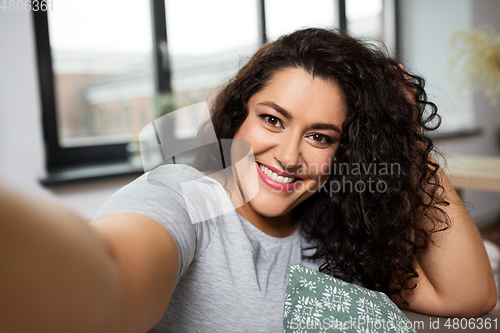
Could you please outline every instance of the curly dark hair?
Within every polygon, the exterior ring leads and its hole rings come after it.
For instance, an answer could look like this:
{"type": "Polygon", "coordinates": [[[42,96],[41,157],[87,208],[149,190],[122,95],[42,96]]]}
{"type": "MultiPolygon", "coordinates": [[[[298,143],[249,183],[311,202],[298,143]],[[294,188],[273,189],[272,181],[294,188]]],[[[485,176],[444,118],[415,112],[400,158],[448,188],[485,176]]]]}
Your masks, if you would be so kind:
{"type": "Polygon", "coordinates": [[[212,110],[212,119],[218,138],[232,138],[248,115],[247,102],[252,95],[264,88],[275,72],[288,68],[302,68],[312,76],[335,82],[343,92],[347,106],[347,116],[342,128],[341,140],[336,152],[329,181],[326,186],[295,209],[307,237],[312,240],[316,251],[310,258],[324,260],[319,270],[349,282],[357,282],[371,289],[384,292],[398,302],[407,303],[401,291],[415,289],[418,275],[415,266],[416,255],[430,244],[432,233],[449,228],[449,219],[442,208],[448,204],[437,174],[439,167],[430,154],[434,149],[433,142],[424,134],[435,129],[441,124],[436,105],[427,100],[423,79],[406,71],[399,63],[388,56],[385,49],[352,38],[343,33],[324,29],[310,28],[295,32],[263,45],[216,97],[212,110]],[[364,166],[361,172],[350,172],[344,168],[355,165],[364,166]],[[348,184],[350,189],[339,191],[331,187],[336,184],[348,184]],[[359,182],[365,185],[364,190],[352,189],[359,182]],[[370,182],[379,187],[365,188],[370,182]],[[380,172],[380,166],[386,165],[386,172],[380,172]],[[430,222],[424,226],[423,218],[430,222]]]}

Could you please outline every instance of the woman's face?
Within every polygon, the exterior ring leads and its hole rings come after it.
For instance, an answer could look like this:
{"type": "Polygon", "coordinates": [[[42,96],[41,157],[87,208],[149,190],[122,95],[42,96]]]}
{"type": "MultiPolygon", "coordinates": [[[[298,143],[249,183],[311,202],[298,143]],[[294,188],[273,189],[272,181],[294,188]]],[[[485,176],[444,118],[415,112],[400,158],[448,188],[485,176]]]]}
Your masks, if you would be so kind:
{"type": "Polygon", "coordinates": [[[257,194],[249,203],[252,210],[261,215],[269,217],[281,216],[318,191],[329,178],[330,167],[341,136],[341,128],[346,116],[346,109],[342,92],[335,84],[320,78],[313,78],[304,69],[289,68],[275,73],[264,88],[248,100],[248,116],[233,138],[245,140],[251,144],[255,158],[255,167],[259,176],[259,189],[257,194]]]}

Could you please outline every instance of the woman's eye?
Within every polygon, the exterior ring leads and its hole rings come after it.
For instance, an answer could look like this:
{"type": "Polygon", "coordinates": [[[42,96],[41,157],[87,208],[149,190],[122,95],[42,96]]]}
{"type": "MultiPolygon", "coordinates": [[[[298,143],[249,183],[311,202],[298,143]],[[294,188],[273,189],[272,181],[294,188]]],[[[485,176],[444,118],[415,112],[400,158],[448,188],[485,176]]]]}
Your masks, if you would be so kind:
{"type": "Polygon", "coordinates": [[[262,116],[268,124],[274,127],[279,127],[280,123],[281,125],[281,120],[279,118],[272,116],[268,115],[264,115],[262,116]]]}
{"type": "Polygon", "coordinates": [[[334,141],[331,138],[325,135],[321,134],[314,134],[311,136],[314,141],[318,143],[326,143],[330,144],[334,141]]]}

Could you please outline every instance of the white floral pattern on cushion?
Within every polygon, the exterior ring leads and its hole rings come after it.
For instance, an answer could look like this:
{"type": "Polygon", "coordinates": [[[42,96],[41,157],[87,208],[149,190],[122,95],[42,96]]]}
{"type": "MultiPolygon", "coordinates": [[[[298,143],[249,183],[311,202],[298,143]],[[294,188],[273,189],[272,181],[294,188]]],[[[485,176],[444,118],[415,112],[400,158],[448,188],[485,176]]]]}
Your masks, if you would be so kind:
{"type": "Polygon", "coordinates": [[[387,295],[361,287],[309,269],[299,264],[289,265],[289,276],[284,306],[284,333],[341,332],[369,333],[373,332],[402,333],[412,333],[416,332],[407,318],[391,300],[387,295]]]}

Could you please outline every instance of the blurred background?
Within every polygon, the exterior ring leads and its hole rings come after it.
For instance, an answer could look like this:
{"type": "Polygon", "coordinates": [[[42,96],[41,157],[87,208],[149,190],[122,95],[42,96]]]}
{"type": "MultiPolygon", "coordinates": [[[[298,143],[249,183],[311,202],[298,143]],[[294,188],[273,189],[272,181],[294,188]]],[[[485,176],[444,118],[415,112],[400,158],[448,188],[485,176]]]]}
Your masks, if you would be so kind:
{"type": "MultiPolygon", "coordinates": [[[[477,29],[500,32],[500,1],[494,0],[215,0],[168,0],[164,1],[94,0],[47,1],[45,9],[35,13],[20,0],[0,9],[0,181],[25,193],[53,197],[90,220],[98,208],[112,193],[141,174],[142,168],[138,146],[138,135],[141,129],[157,117],[184,106],[211,99],[219,86],[225,83],[261,44],[302,27],[334,27],[344,29],[351,35],[386,45],[389,53],[408,69],[427,78],[428,97],[438,105],[443,121],[440,131],[433,134],[437,146],[449,159],[450,166],[463,165],[460,155],[480,169],[487,166],[486,186],[474,186],[473,171],[467,164],[458,189],[477,225],[484,229],[500,221],[499,156],[500,105],[472,78],[466,53],[460,53],[467,45],[486,46],[485,42],[458,44],[454,50],[450,45],[453,37],[460,33],[472,33],[477,29]]],[[[176,135],[187,140],[192,137],[195,115],[184,114],[182,119],[176,119],[176,135]]]]}

